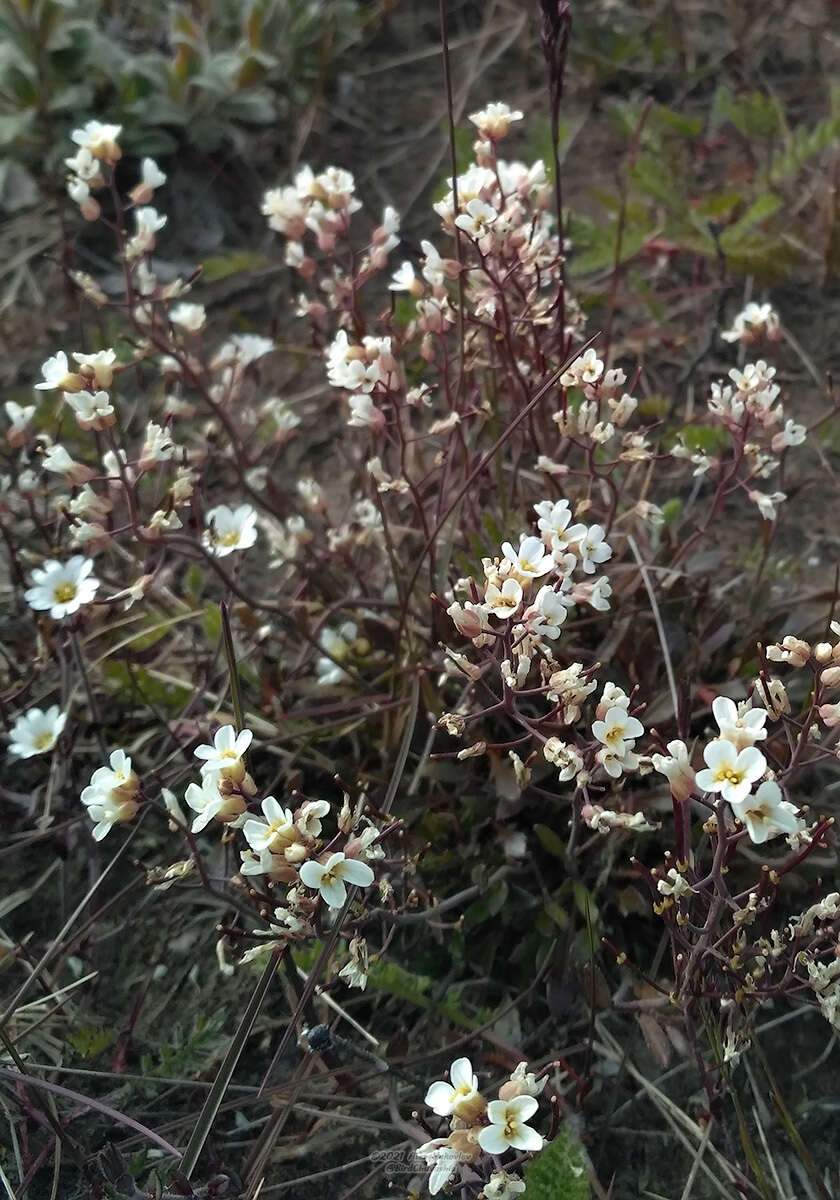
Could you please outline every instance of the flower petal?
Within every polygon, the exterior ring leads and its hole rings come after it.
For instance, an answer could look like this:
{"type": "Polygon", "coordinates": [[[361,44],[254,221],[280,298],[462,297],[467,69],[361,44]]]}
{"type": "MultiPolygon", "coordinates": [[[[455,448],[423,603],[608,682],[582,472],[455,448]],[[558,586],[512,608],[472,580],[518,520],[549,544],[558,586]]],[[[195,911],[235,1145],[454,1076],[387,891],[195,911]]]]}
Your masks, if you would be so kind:
{"type": "Polygon", "coordinates": [[[509,1147],[509,1143],[505,1137],[501,1126],[492,1124],[480,1130],[477,1138],[480,1147],[487,1153],[500,1155],[505,1153],[509,1147]]]}
{"type": "Polygon", "coordinates": [[[374,872],[367,864],[355,859],[345,859],[341,865],[340,876],[348,882],[357,886],[366,887],[370,886],[374,880],[374,872]]]}
{"type": "Polygon", "coordinates": [[[444,1081],[436,1081],[429,1086],[425,1098],[425,1102],[438,1116],[447,1116],[452,1113],[454,1087],[444,1081]]]}
{"type": "Polygon", "coordinates": [[[468,1057],[460,1057],[451,1064],[449,1075],[454,1088],[467,1088],[471,1089],[474,1085],[473,1081],[474,1077],[471,1063],[468,1057]]]}

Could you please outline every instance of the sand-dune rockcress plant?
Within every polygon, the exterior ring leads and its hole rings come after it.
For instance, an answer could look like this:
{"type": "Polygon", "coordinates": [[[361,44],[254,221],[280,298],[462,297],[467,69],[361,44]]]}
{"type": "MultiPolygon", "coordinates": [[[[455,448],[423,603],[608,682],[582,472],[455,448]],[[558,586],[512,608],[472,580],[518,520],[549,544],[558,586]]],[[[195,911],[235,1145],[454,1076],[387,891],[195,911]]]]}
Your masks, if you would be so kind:
{"type": "MultiPolygon", "coordinates": [[[[265,194],[262,210],[301,286],[295,305],[317,352],[318,405],[330,422],[340,413],[340,450],[351,488],[338,502],[327,465],[291,478],[277,469],[286,441],[300,434],[301,414],[283,398],[265,394],[274,341],[255,331],[217,340],[204,306],[187,298],[197,279],[158,280],[152,254],[167,235],[166,174],[148,158],[127,182],[118,127],[93,120],[74,132],[66,191],[84,221],[103,223],[113,237],[125,293],[115,300],[88,274],[69,272],[81,299],[123,324],[120,346],[53,347],[30,406],[7,402],[4,520],[17,594],[35,629],[59,648],[61,672],[47,660],[9,697],[11,749],[21,760],[55,753],[77,724],[101,729],[87,646],[118,615],[147,608],[187,621],[183,568],[198,563],[222,600],[253,613],[259,646],[278,646],[315,695],[362,696],[383,673],[397,696],[404,681],[423,675],[440,731],[432,752],[472,773],[503,762],[520,796],[557,797],[567,815],[570,839],[655,834],[639,845],[637,876],[670,937],[670,988],[659,987],[663,1006],[681,1006],[688,1021],[699,998],[715,998],[724,1014],[726,1059],[737,1059],[762,1001],[782,995],[810,1000],[838,1023],[838,896],[817,896],[798,916],[778,917],[779,886],[831,840],[831,820],[811,810],[801,783],[812,767],[836,762],[840,648],[829,639],[812,646],[794,632],[759,650],[760,670],[721,693],[701,717],[680,696],[658,608],[665,576],[678,572],[726,512],[740,503],[769,533],[786,498],[781,471],[815,427],[791,417],[773,366],[757,355],[709,388],[706,423],[720,431],[714,454],[644,418],[636,367],[605,362],[563,277],[566,254],[547,167],[501,157],[501,145],[525,115],[497,101],[472,114],[475,159],[434,206],[438,234],[407,248],[393,207],[369,221],[348,170],[307,168],[265,194]],[[653,697],[595,656],[599,628],[640,600],[658,633],[659,673],[669,680],[671,707],[653,729],[645,712],[653,697]],[[663,537],[663,499],[695,477],[700,517],[676,539],[663,537]],[[668,780],[671,812],[645,804],[657,778],[668,780]],[[795,712],[783,673],[805,680],[795,712]]],[[[166,744],[106,745],[84,767],[90,782],[66,806],[86,813],[97,841],[156,813],[181,857],[156,871],[153,883],[234,889],[249,917],[223,932],[239,963],[338,931],[344,936],[340,977],[351,988],[367,985],[370,946],[417,901],[398,823],[359,789],[275,795],[260,743],[282,744],[283,736],[191,709],[188,721],[172,722],[166,744]],[[221,886],[206,864],[223,847],[234,852],[221,886]]],[[[543,1146],[542,1079],[522,1063],[487,1102],[469,1060],[460,1057],[425,1096],[441,1131],[418,1148],[433,1194],[457,1178],[491,1200],[522,1192],[517,1167],[543,1146]]],[[[735,316],[723,342],[772,348],[781,320],[769,304],[751,304],[735,316]]],[[[505,831],[514,860],[530,853],[531,821],[505,831]]]]}

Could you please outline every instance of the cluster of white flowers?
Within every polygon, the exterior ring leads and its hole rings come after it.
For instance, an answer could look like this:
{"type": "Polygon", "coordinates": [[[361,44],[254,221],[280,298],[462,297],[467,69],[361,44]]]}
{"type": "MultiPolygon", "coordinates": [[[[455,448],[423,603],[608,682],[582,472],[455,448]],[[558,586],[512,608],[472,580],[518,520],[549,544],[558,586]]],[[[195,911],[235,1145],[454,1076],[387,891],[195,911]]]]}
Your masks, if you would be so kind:
{"type": "Polygon", "coordinates": [[[777,340],[781,335],[781,328],[778,314],[769,303],[750,302],[735,317],[731,328],[721,333],[722,340],[732,343],[736,342],[746,345],[752,344],[764,338],[771,341],[777,340]]]}
{"type": "MultiPolygon", "coordinates": [[[[363,815],[363,802],[351,807],[348,797],[336,820],[343,847],[336,850],[334,837],[325,847],[321,836],[324,819],[332,812],[328,801],[303,799],[288,808],[271,795],[257,799],[257,785],[247,768],[246,756],[254,740],[251,730],[225,725],[216,730],[212,743],[199,745],[193,753],[201,762],[201,780],[188,785],[183,799],[194,814],[190,828],[193,834],[202,832],[214,821],[225,827],[230,837],[240,833],[246,845],[240,852],[240,873],[244,878],[262,877],[271,884],[284,883],[289,885],[284,904],[275,909],[271,931],[277,938],[310,935],[318,897],[331,909],[340,909],[347,899],[347,885],[368,888],[375,879],[370,863],[384,856],[378,841],[381,831],[363,815]]],[[[355,966],[343,975],[354,986],[363,987],[367,976],[359,964],[367,959],[361,940],[350,956],[355,966]]],[[[174,794],[164,796],[170,813],[183,828],[188,821],[174,794]]]]}
{"type": "Polygon", "coordinates": [[[140,789],[139,779],[132,768],[132,761],[121,748],[110,753],[108,765],[97,768],[92,775],[90,783],[81,793],[81,800],[88,810],[88,816],[94,823],[92,832],[95,840],[102,840],[114,825],[131,821],[139,808],[138,797],[140,789]]]}
{"type": "Polygon", "coordinates": [[[759,845],[780,835],[796,835],[805,827],[794,804],[784,799],[783,790],[773,778],[766,778],[768,767],[766,759],[755,743],[766,740],[768,732],[765,725],[769,712],[763,708],[753,708],[748,702],[738,705],[727,697],[719,696],[713,702],[712,709],[720,734],[705,746],[703,752],[704,768],[694,773],[684,743],[677,741],[668,744],[668,755],[653,754],[653,767],[668,778],[673,795],[681,801],[693,794],[719,795],[728,804],[734,815],[745,828],[752,842],[759,845]],[[762,780],[761,784],[753,791],[754,785],[762,780]]]}
{"type": "MultiPolygon", "coordinates": [[[[789,449],[804,444],[808,429],[787,415],[783,404],[779,399],[781,389],[775,379],[777,369],[762,359],[729,370],[729,383],[716,382],[711,385],[708,410],[729,432],[733,440],[739,482],[766,521],[776,521],[779,506],[788,498],[783,491],[765,491],[753,485],[768,479],[779,469],[781,456],[789,449]]],[[[754,342],[762,334],[772,340],[779,336],[778,316],[769,305],[750,304],[736,317],[734,329],[721,335],[729,341],[754,342]]],[[[671,451],[672,457],[688,460],[693,464],[695,477],[721,469],[720,460],[710,453],[687,446],[680,434],[671,451]]]]}
{"type": "Polygon", "coordinates": [[[503,648],[502,671],[508,688],[523,688],[535,661],[547,665],[553,658],[553,646],[572,607],[584,603],[601,612],[609,609],[610,585],[604,576],[591,581],[574,579],[575,572],[590,575],[613,554],[601,525],[574,524],[568,500],[545,500],[534,506],[539,534],[522,533],[518,547],[509,542],[503,543],[501,557],[483,559],[485,579],[481,589],[471,580],[461,581],[456,590],[474,596],[470,599],[452,601],[447,610],[458,631],[478,648],[499,644],[503,648]]]}
{"type": "Polygon", "coordinates": [[[481,1172],[487,1181],[481,1195],[487,1200],[517,1196],[525,1190],[525,1185],[513,1171],[502,1166],[498,1160],[510,1150],[534,1154],[543,1147],[543,1137],[528,1123],[537,1112],[547,1078],[537,1080],[522,1062],[498,1090],[498,1099],[487,1102],[479,1090],[478,1081],[469,1059],[460,1057],[451,1064],[448,1079],[431,1083],[424,1100],[437,1116],[451,1120],[448,1136],[435,1138],[419,1147],[416,1152],[430,1170],[428,1188],[434,1196],[459,1174],[462,1166],[481,1172]]]}

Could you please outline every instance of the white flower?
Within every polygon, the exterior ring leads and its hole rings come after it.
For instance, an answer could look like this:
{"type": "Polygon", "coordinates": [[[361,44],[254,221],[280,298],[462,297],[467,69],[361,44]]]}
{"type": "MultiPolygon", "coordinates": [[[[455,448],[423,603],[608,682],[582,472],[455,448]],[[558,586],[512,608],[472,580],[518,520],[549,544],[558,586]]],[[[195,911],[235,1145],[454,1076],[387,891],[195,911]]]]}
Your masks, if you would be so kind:
{"type": "Polygon", "coordinates": [[[516,1067],[506,1083],[502,1085],[499,1091],[499,1098],[503,1100],[510,1099],[517,1095],[528,1095],[536,1097],[543,1093],[548,1083],[548,1077],[544,1076],[539,1081],[534,1073],[527,1070],[528,1065],[526,1061],[521,1061],[516,1067]]]}
{"type": "Polygon", "coordinates": [[[103,124],[96,120],[89,120],[83,127],[73,130],[71,134],[71,140],[95,157],[112,164],[119,160],[121,153],[117,140],[121,132],[121,125],[103,124]]]}
{"type": "Polygon", "coordinates": [[[168,461],[174,456],[176,449],[170,431],[150,420],[147,425],[144,440],[137,463],[139,470],[144,471],[151,469],[155,464],[168,461]]]}
{"type": "Polygon", "coordinates": [[[102,840],[114,824],[130,821],[136,813],[139,806],[136,800],[139,789],[139,781],[132,767],[131,758],[121,749],[111,752],[108,766],[97,768],[92,775],[90,783],[81,793],[81,801],[88,809],[88,816],[94,821],[93,836],[96,841],[102,840]]]}
{"type": "Polygon", "coordinates": [[[101,186],[102,182],[101,175],[101,167],[99,162],[86,147],[80,146],[75,155],[64,159],[65,164],[77,178],[76,182],[94,183],[96,180],[96,186],[101,186]]]}
{"type": "Polygon", "coordinates": [[[586,383],[593,384],[603,375],[604,365],[602,360],[598,359],[595,349],[591,347],[575,360],[560,378],[560,385],[565,388],[579,386],[586,383]]]}
{"type": "Polygon", "coordinates": [[[792,418],[788,418],[782,430],[772,438],[771,448],[778,454],[783,448],[802,444],[806,441],[807,431],[805,426],[795,423],[792,418]]]}
{"type": "Polygon", "coordinates": [[[434,245],[426,240],[421,240],[421,247],[424,256],[422,270],[423,278],[433,287],[439,288],[443,286],[448,272],[448,260],[444,260],[434,245]]]}
{"type": "Polygon", "coordinates": [[[470,1060],[464,1056],[453,1061],[449,1070],[450,1082],[442,1081],[433,1082],[428,1089],[424,1101],[439,1116],[456,1116],[467,1120],[475,1117],[484,1107],[478,1088],[478,1078],[473,1072],[470,1060]]]}
{"type": "Polygon", "coordinates": [[[358,393],[350,396],[348,401],[351,415],[347,422],[349,427],[368,428],[375,430],[381,429],[385,424],[384,414],[377,408],[368,394],[358,393]]]}
{"type": "Polygon", "coordinates": [[[65,447],[58,443],[54,443],[46,449],[42,461],[43,470],[58,474],[65,475],[71,483],[77,484],[85,483],[94,476],[94,472],[84,464],[73,459],[65,447]]]}
{"type": "Polygon", "coordinates": [[[502,550],[506,561],[512,565],[514,576],[523,584],[546,574],[554,568],[555,563],[552,555],[547,553],[541,539],[534,536],[526,536],[521,540],[519,551],[515,550],[510,542],[502,543],[502,550]]]}
{"type": "Polygon", "coordinates": [[[570,602],[569,598],[562,593],[555,591],[551,585],[544,585],[537,594],[532,607],[528,612],[535,614],[531,617],[530,624],[531,631],[535,634],[555,640],[560,636],[562,625],[568,614],[567,606],[570,602]]]}
{"type": "Polygon", "coordinates": [[[201,773],[218,772],[231,779],[238,781],[244,777],[245,769],[242,760],[253,739],[253,732],[245,728],[237,733],[233,725],[224,725],[217,730],[212,745],[204,744],[197,747],[193,754],[202,761],[201,773]]]}
{"type": "Polygon", "coordinates": [[[112,509],[112,503],[105,497],[99,496],[87,483],[68,504],[68,510],[76,516],[101,518],[106,516],[112,509]]]}
{"type": "Polygon", "coordinates": [[[206,308],[200,304],[182,302],[169,310],[169,319],[171,323],[190,332],[198,332],[206,322],[206,308]]]}
{"type": "Polygon", "coordinates": [[[84,390],[73,393],[64,392],[64,400],[73,409],[80,427],[86,430],[92,429],[101,430],[114,423],[114,408],[110,401],[109,392],[100,389],[94,393],[84,390]]]}
{"type": "Polygon", "coordinates": [[[565,782],[575,778],[583,768],[583,759],[575,747],[562,741],[556,737],[550,737],[542,748],[545,759],[560,768],[559,777],[559,782],[565,782]]]}
{"type": "Polygon", "coordinates": [[[485,1200],[514,1200],[526,1191],[526,1183],[515,1175],[502,1172],[493,1172],[488,1183],[484,1187],[482,1195],[485,1200]]]}
{"type": "Polygon", "coordinates": [[[79,366],[82,375],[93,379],[98,388],[107,389],[112,384],[114,373],[114,364],[116,360],[116,352],[113,348],[88,354],[75,351],[72,357],[79,366]]]}
{"type": "Polygon", "coordinates": [[[754,393],[763,391],[770,385],[776,373],[776,369],[769,366],[763,359],[756,362],[745,364],[742,370],[734,368],[729,371],[729,376],[739,393],[743,396],[748,396],[754,393]]]}
{"type": "Polygon", "coordinates": [[[269,218],[268,223],[270,228],[290,238],[300,238],[304,235],[307,205],[294,186],[289,185],[284,187],[272,189],[265,192],[261,210],[263,214],[269,218]]]}
{"type": "Polygon", "coordinates": [[[416,1153],[425,1163],[432,1168],[428,1180],[428,1187],[431,1195],[436,1195],[452,1177],[461,1159],[460,1151],[450,1144],[449,1138],[436,1138],[418,1147],[416,1153]]]}
{"type": "Polygon", "coordinates": [[[667,872],[665,878],[658,881],[657,889],[662,896],[675,896],[679,898],[693,894],[694,890],[676,868],[670,868],[667,872]]]}
{"type": "Polygon", "coordinates": [[[322,829],[321,819],[330,813],[330,804],[326,801],[306,801],[298,811],[295,817],[295,825],[300,832],[311,837],[318,837],[322,829]]]}
{"type": "Polygon", "coordinates": [[[720,731],[720,737],[730,742],[739,750],[752,745],[756,742],[767,738],[768,732],[764,727],[767,717],[767,711],[760,709],[745,708],[741,711],[734,701],[724,696],[717,696],[712,703],[712,711],[720,731]]]}
{"type": "Polygon", "coordinates": [[[358,629],[354,622],[344,622],[337,631],[325,627],[318,639],[320,647],[327,652],[316,660],[315,669],[319,684],[323,686],[330,686],[344,681],[350,676],[341,664],[349,658],[352,648],[352,643],[357,639],[358,629]]]}
{"type": "Polygon", "coordinates": [[[509,1148],[525,1151],[535,1152],[541,1149],[543,1144],[543,1137],[525,1122],[537,1112],[538,1102],[533,1096],[523,1095],[507,1101],[498,1100],[490,1102],[487,1107],[487,1114],[490,1124],[478,1133],[478,1142],[482,1149],[491,1154],[498,1155],[504,1154],[509,1148]]]}
{"type": "Polygon", "coordinates": [[[128,259],[135,259],[151,252],[155,246],[155,234],[164,227],[167,221],[166,215],[160,214],[154,207],[145,206],[134,209],[136,232],[127,244],[125,253],[128,259]]]}
{"type": "Polygon", "coordinates": [[[153,207],[144,206],[134,210],[136,232],[141,235],[152,236],[166,225],[167,219],[166,214],[161,214],[153,207]]]}
{"type": "Polygon", "coordinates": [[[366,987],[369,970],[368,952],[365,940],[355,936],[350,942],[349,947],[350,957],[345,965],[338,973],[339,977],[344,979],[350,987],[356,987],[363,991],[366,987]]]}
{"type": "Polygon", "coordinates": [[[763,335],[773,338],[778,337],[780,325],[779,317],[769,303],[759,304],[751,301],[734,318],[732,328],[721,332],[721,338],[728,342],[741,342],[748,345],[763,335]]]}
{"type": "Polygon", "coordinates": [[[704,749],[704,759],[708,767],[696,773],[697,788],[707,792],[718,793],[731,804],[735,804],[749,796],[752,784],[764,774],[767,764],[763,754],[753,746],[748,746],[739,751],[733,743],[724,739],[719,739],[708,744],[704,749]]]}
{"type": "Polygon", "coordinates": [[[375,361],[367,362],[362,348],[350,344],[346,331],[340,330],[326,352],[327,376],[331,386],[352,391],[371,392],[380,378],[379,366],[375,361]]]}
{"type": "Polygon", "coordinates": [[[784,502],[787,497],[785,493],[779,492],[768,494],[761,493],[756,490],[749,490],[748,496],[757,506],[763,518],[769,521],[775,521],[777,514],[778,505],[784,502]]]}
{"type": "Polygon", "coordinates": [[[518,110],[513,110],[504,102],[490,102],[485,108],[470,115],[468,119],[477,127],[481,139],[495,141],[508,134],[511,123],[523,119],[523,113],[518,110]]]}
{"type": "Polygon", "coordinates": [[[152,191],[160,187],[166,182],[167,176],[159,167],[155,161],[149,157],[144,157],[141,162],[141,180],[143,185],[152,191]]]}
{"type": "Polygon", "coordinates": [[[70,371],[67,356],[63,351],[59,351],[56,355],[45,361],[41,367],[43,378],[41,382],[34,385],[36,390],[52,390],[77,391],[83,386],[83,382],[79,375],[70,371]]]}
{"type": "Polygon", "coordinates": [[[28,426],[36,412],[36,405],[22,406],[13,401],[6,401],[4,406],[10,425],[6,435],[9,442],[14,445],[21,444],[25,438],[25,434],[28,426]]]}
{"type": "Polygon", "coordinates": [[[259,854],[264,850],[277,854],[281,853],[298,839],[298,831],[295,826],[292,812],[288,809],[284,809],[272,795],[262,801],[261,808],[265,820],[254,818],[246,820],[243,826],[243,834],[252,850],[259,854]]]}
{"type": "Polygon", "coordinates": [[[246,809],[245,799],[238,793],[223,794],[219,788],[219,773],[212,771],[203,772],[200,784],[190,783],[185,792],[185,802],[197,814],[192,823],[191,829],[193,833],[201,832],[214,818],[223,823],[229,823],[236,820],[246,809]]]}
{"type": "Polygon", "coordinates": [[[477,198],[468,201],[465,206],[465,211],[455,218],[455,225],[476,239],[480,238],[488,231],[488,227],[498,216],[497,211],[490,205],[477,198]]]}
{"type": "Polygon", "coordinates": [[[696,789],[696,780],[695,773],[691,765],[686,744],[679,740],[673,740],[667,744],[668,755],[654,754],[651,759],[654,769],[668,778],[672,795],[679,800],[686,800],[696,789]]]}
{"type": "Polygon", "coordinates": [[[594,574],[597,565],[607,561],[612,555],[612,549],[604,536],[604,528],[597,524],[590,527],[584,536],[577,545],[581,560],[582,569],[589,574],[594,574]]]}
{"type": "Polygon", "coordinates": [[[318,891],[330,908],[339,908],[345,903],[346,895],[345,882],[356,886],[367,887],[374,882],[374,873],[368,865],[357,860],[346,858],[343,853],[337,852],[330,855],[324,863],[311,860],[302,864],[300,871],[300,879],[306,886],[318,891]]]}
{"type": "Polygon", "coordinates": [[[604,720],[597,720],[593,722],[592,731],[597,740],[614,752],[621,756],[625,744],[629,744],[631,750],[635,744],[635,739],[643,735],[644,729],[642,724],[637,718],[630,716],[624,707],[616,704],[607,709],[604,720]]]}
{"type": "Polygon", "coordinates": [[[538,527],[549,542],[554,559],[558,563],[570,544],[585,537],[587,530],[583,524],[570,525],[572,514],[567,500],[563,499],[556,502],[545,500],[534,505],[534,510],[538,516],[538,527]]]}
{"type": "Polygon", "coordinates": [[[521,584],[515,579],[511,577],[505,579],[500,589],[495,583],[488,584],[485,595],[484,603],[489,613],[501,619],[506,619],[514,615],[522,603],[523,594],[521,584]]]}
{"type": "Polygon", "coordinates": [[[218,351],[213,361],[213,366],[235,365],[242,367],[247,367],[273,351],[275,347],[273,340],[256,334],[234,334],[229,339],[218,351]]]}
{"type": "Polygon", "coordinates": [[[733,811],[746,827],[751,841],[756,844],[763,844],[768,840],[784,833],[795,833],[800,829],[800,825],[795,806],[784,800],[781,788],[775,781],[767,780],[760,785],[755,793],[742,799],[730,802],[733,811]]]}
{"type": "MultiPolygon", "coordinates": [[[[136,794],[139,785],[136,775],[132,769],[132,760],[121,748],[111,753],[108,765],[97,768],[92,775],[89,788],[102,793],[118,793],[119,797],[123,799],[132,797],[136,794]]],[[[82,796],[83,802],[88,803],[83,792],[82,796]]]]}
{"type": "Polygon", "coordinates": [[[227,556],[235,550],[244,550],[254,545],[257,539],[256,512],[250,505],[244,504],[234,509],[222,504],[209,510],[205,516],[205,529],[202,539],[204,545],[219,557],[227,556]]]}
{"type": "Polygon", "coordinates": [[[21,758],[29,758],[52,750],[65,726],[68,714],[61,712],[59,706],[55,705],[46,710],[35,708],[29,710],[17,718],[11,728],[9,752],[21,758]]]}
{"type": "Polygon", "coordinates": [[[416,276],[413,265],[410,261],[404,261],[394,273],[388,286],[390,291],[401,292],[408,292],[416,296],[422,293],[422,286],[416,276]]]}
{"type": "Polygon", "coordinates": [[[49,611],[54,620],[59,620],[78,611],[81,606],[92,601],[99,585],[99,580],[92,576],[93,560],[77,554],[65,562],[50,559],[40,568],[33,569],[32,576],[35,585],[25,592],[25,597],[30,607],[37,611],[49,611]]]}
{"type": "Polygon", "coordinates": [[[133,819],[139,806],[135,800],[117,800],[112,793],[91,791],[88,787],[82,794],[82,799],[87,808],[89,817],[94,823],[92,834],[96,841],[101,841],[110,831],[114,824],[125,823],[133,819]],[[90,793],[85,800],[85,792],[90,793]]]}
{"type": "Polygon", "coordinates": [[[610,607],[609,598],[613,590],[606,577],[599,577],[591,583],[576,584],[572,591],[572,598],[575,603],[585,602],[597,611],[608,611],[610,607]]]}

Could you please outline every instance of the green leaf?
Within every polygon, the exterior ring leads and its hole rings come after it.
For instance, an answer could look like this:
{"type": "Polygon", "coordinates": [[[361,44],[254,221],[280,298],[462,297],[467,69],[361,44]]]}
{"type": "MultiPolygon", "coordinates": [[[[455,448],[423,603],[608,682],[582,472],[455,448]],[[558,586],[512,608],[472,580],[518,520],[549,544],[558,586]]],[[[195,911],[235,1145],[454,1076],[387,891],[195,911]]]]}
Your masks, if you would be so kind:
{"type": "Polygon", "coordinates": [[[562,838],[548,827],[539,824],[534,827],[534,831],[537,835],[541,843],[546,850],[553,855],[561,859],[565,859],[566,849],[566,845],[562,838]]]}
{"type": "Polygon", "coordinates": [[[393,961],[389,962],[377,961],[370,964],[369,985],[423,1008],[428,1008],[430,1002],[427,995],[432,985],[432,980],[430,976],[412,973],[393,961]]]}
{"type": "Polygon", "coordinates": [[[234,275],[253,271],[268,265],[268,259],[258,253],[242,250],[237,250],[204,259],[202,267],[202,281],[210,283],[216,282],[234,275]]]}
{"type": "Polygon", "coordinates": [[[725,249],[736,246],[746,233],[771,216],[781,207],[782,202],[780,198],[772,193],[765,193],[757,198],[750,206],[745,214],[736,222],[725,230],[721,237],[721,243],[725,249]]]}
{"type": "Polygon", "coordinates": [[[693,452],[700,452],[708,454],[714,454],[720,451],[725,444],[728,436],[725,431],[716,427],[694,424],[690,424],[683,427],[682,434],[682,439],[687,448],[693,452]]]}
{"type": "Polygon", "coordinates": [[[522,1200],[589,1200],[591,1193],[580,1140],[568,1125],[562,1125],[552,1142],[526,1167],[524,1175],[526,1186],[522,1200]]]}
{"type": "Polygon", "coordinates": [[[683,505],[682,499],[678,497],[673,497],[662,504],[662,510],[663,522],[666,526],[676,521],[679,517],[682,511],[683,505]]]}
{"type": "Polygon", "coordinates": [[[93,1060],[107,1048],[114,1040],[114,1031],[92,1025],[83,1025],[67,1035],[67,1040],[75,1052],[84,1060],[93,1060]]]}

